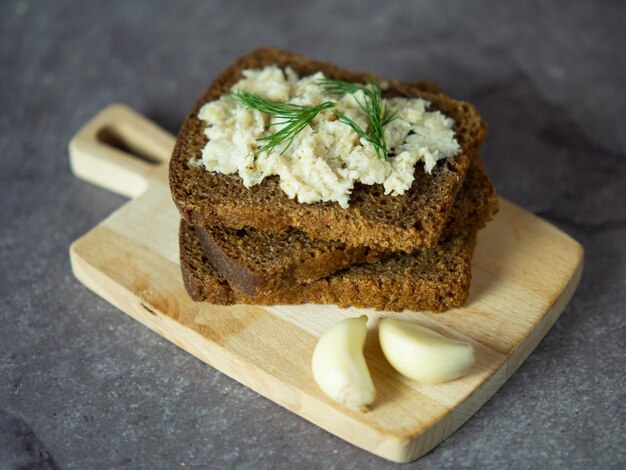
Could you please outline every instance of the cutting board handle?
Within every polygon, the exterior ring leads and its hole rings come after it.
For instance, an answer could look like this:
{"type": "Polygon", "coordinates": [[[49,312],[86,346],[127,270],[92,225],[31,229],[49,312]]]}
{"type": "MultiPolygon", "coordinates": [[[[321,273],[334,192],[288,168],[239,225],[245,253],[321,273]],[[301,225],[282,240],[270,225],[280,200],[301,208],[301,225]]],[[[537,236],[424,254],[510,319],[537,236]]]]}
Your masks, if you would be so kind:
{"type": "Polygon", "coordinates": [[[131,198],[139,195],[145,191],[151,174],[159,167],[168,163],[176,138],[148,119],[124,104],[112,104],[102,110],[80,129],[71,140],[69,146],[70,167],[76,176],[106,189],[131,198]]]}

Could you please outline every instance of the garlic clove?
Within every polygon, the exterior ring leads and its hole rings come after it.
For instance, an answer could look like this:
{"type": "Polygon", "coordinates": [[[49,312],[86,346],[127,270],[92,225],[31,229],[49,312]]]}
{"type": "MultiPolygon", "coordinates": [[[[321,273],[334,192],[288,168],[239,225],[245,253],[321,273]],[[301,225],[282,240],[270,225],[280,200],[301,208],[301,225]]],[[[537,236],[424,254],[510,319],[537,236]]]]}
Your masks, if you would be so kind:
{"type": "Polygon", "coordinates": [[[340,321],[325,332],[320,338],[314,350],[312,358],[312,369],[315,380],[326,395],[342,405],[354,410],[366,411],[369,405],[375,401],[376,391],[364,357],[363,350],[367,333],[367,316],[364,315],[358,318],[352,318],[340,321]]]}
{"type": "Polygon", "coordinates": [[[379,324],[379,338],[382,350],[387,360],[398,372],[409,378],[420,382],[433,384],[446,382],[463,376],[471,369],[475,362],[472,344],[447,338],[429,329],[412,323],[390,319],[382,319],[379,324]]]}

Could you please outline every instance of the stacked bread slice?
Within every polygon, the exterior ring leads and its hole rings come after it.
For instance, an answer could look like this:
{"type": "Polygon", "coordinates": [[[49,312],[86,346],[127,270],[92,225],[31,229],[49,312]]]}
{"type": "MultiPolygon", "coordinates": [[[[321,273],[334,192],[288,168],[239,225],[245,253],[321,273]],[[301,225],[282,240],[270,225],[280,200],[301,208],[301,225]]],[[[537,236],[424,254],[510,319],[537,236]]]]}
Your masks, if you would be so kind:
{"type": "Polygon", "coordinates": [[[190,162],[200,156],[207,141],[197,114],[202,105],[218,98],[240,79],[242,70],[273,65],[292,68],[302,76],[321,71],[329,78],[363,83],[368,75],[339,68],[331,64],[273,48],[263,48],[246,55],[222,72],[199,100],[181,128],[170,164],[170,189],[182,217],[180,229],[180,261],[185,286],[193,300],[222,304],[244,303],[263,304],[325,303],[390,310],[426,310],[441,311],[462,305],[467,298],[471,276],[470,264],[477,232],[497,210],[497,197],[480,161],[478,151],[486,132],[486,126],[472,105],[452,100],[425,83],[409,84],[389,80],[386,93],[392,96],[420,97],[431,102],[431,106],[454,119],[456,137],[462,150],[453,158],[439,162],[430,175],[417,165],[412,187],[402,196],[385,195],[380,185],[356,185],[351,195],[349,208],[345,209],[334,203],[301,204],[285,195],[279,187],[277,177],[266,178],[261,184],[246,189],[238,176],[214,173],[190,162]]]}

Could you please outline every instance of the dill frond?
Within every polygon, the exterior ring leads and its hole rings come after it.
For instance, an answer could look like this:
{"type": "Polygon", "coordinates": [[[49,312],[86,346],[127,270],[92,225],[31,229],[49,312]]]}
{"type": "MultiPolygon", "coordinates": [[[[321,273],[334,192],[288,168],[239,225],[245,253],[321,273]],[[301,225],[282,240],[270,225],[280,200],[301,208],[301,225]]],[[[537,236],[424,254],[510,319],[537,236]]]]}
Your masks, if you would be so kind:
{"type": "Polygon", "coordinates": [[[362,138],[371,145],[373,146],[380,159],[381,154],[386,156],[386,149],[381,147],[380,143],[367,133],[357,124],[351,119],[345,115],[338,113],[338,120],[343,123],[349,126],[362,138]]]}
{"type": "Polygon", "coordinates": [[[286,125],[282,129],[275,133],[256,140],[266,143],[254,152],[254,156],[264,152],[271,153],[276,147],[282,144],[286,144],[282,150],[281,155],[286,151],[293,142],[298,133],[311,123],[314,118],[322,111],[336,106],[336,102],[325,102],[317,106],[312,107],[300,105],[288,102],[280,102],[268,100],[257,95],[246,91],[238,91],[230,93],[230,97],[239,102],[249,109],[254,109],[269,115],[275,116],[278,120],[269,126],[286,125]]]}
{"type": "Polygon", "coordinates": [[[384,132],[384,127],[397,118],[397,112],[391,112],[383,102],[382,97],[382,87],[376,78],[372,77],[367,80],[367,86],[354,83],[330,79],[323,79],[319,81],[319,85],[324,92],[333,95],[337,95],[354,94],[360,91],[364,94],[364,102],[355,97],[355,101],[367,116],[369,125],[367,132],[358,126],[353,120],[342,114],[337,113],[339,120],[348,125],[361,137],[371,144],[374,148],[379,158],[386,159],[389,152],[386,143],[384,132]]]}

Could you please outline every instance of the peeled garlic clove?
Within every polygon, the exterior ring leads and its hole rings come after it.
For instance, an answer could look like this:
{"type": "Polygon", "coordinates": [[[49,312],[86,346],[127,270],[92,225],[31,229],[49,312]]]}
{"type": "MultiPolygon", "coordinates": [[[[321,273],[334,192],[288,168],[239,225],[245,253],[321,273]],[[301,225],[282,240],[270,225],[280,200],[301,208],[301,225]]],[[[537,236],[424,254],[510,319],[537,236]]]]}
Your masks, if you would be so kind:
{"type": "Polygon", "coordinates": [[[341,321],[330,328],[321,336],[313,352],[312,363],[313,376],[324,393],[337,402],[351,409],[365,411],[370,404],[374,402],[376,393],[363,353],[367,330],[366,323],[368,318],[364,315],[358,318],[352,318],[341,321]]]}
{"type": "Polygon", "coordinates": [[[474,363],[473,348],[471,344],[447,338],[431,330],[412,323],[390,319],[382,319],[379,324],[379,338],[383,353],[390,364],[403,375],[409,378],[420,382],[434,384],[449,381],[464,375],[471,369],[474,363]]]}

